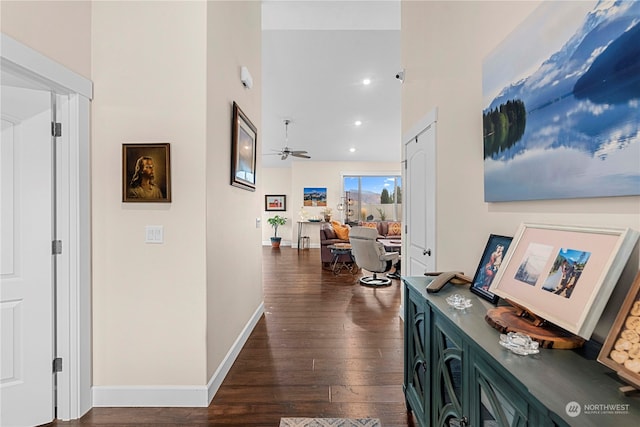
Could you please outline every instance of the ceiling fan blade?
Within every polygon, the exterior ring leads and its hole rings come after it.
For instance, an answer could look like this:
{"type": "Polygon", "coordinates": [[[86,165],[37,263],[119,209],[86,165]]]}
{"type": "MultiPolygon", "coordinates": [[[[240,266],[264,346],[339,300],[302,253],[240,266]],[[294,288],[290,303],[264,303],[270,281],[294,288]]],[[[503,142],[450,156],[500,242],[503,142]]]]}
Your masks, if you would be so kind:
{"type": "Polygon", "coordinates": [[[291,150],[290,152],[293,154],[306,154],[309,152],[302,150],[291,150]]]}
{"type": "Polygon", "coordinates": [[[281,159],[282,160],[288,159],[287,158],[289,154],[290,153],[285,152],[283,154],[282,152],[281,159]]]}
{"type": "Polygon", "coordinates": [[[307,152],[292,152],[291,155],[295,157],[302,158],[310,159],[311,157],[305,154],[301,154],[307,152]]]}

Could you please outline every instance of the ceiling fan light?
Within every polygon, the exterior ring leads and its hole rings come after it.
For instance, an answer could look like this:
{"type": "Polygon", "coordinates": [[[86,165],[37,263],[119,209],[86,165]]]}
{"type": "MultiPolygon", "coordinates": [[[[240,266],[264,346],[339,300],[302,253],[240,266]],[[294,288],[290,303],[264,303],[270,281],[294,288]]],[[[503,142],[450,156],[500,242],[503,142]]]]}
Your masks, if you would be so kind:
{"type": "Polygon", "coordinates": [[[292,121],[288,119],[284,119],[285,129],[285,144],[284,148],[280,151],[281,159],[282,160],[288,159],[289,155],[296,157],[310,159],[311,157],[307,155],[307,151],[301,150],[291,150],[288,145],[288,126],[292,121]]]}
{"type": "Polygon", "coordinates": [[[362,121],[358,120],[357,119],[354,123],[355,126],[360,126],[362,125],[362,121]]]}
{"type": "Polygon", "coordinates": [[[365,86],[370,84],[371,83],[371,79],[367,78],[365,78],[364,80],[363,78],[362,84],[365,85],[365,86]]]}

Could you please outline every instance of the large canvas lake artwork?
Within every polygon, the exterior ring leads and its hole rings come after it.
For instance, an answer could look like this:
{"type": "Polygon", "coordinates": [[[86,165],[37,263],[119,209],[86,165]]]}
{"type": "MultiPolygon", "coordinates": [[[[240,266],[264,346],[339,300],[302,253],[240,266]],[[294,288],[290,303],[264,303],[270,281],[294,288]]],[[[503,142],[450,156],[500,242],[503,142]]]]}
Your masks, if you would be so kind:
{"type": "Polygon", "coordinates": [[[543,3],[483,61],[483,121],[485,196],[486,202],[640,195],[640,1],[551,1],[543,3]]]}

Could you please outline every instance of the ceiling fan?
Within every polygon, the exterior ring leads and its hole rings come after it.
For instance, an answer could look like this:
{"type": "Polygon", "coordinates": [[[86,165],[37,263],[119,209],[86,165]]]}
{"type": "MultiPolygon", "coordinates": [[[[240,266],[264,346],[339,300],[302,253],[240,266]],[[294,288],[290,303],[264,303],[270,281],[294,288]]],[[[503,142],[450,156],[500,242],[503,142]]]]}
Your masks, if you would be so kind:
{"type": "Polygon", "coordinates": [[[288,147],[288,125],[290,124],[290,120],[284,120],[285,128],[285,147],[281,150],[272,150],[277,152],[271,154],[276,154],[281,156],[281,160],[285,160],[290,156],[294,157],[310,159],[311,157],[307,155],[307,151],[301,150],[293,150],[288,147]]]}

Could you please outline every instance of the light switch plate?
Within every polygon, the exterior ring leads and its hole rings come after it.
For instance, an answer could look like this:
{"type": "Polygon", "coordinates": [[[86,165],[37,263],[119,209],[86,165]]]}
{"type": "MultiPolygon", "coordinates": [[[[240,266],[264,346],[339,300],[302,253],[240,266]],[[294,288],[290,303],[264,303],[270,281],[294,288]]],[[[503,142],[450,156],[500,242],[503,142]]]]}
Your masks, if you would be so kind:
{"type": "Polygon", "coordinates": [[[154,243],[159,244],[163,243],[163,226],[153,225],[147,225],[145,228],[145,243],[154,243]]]}

